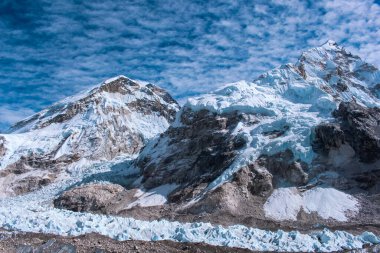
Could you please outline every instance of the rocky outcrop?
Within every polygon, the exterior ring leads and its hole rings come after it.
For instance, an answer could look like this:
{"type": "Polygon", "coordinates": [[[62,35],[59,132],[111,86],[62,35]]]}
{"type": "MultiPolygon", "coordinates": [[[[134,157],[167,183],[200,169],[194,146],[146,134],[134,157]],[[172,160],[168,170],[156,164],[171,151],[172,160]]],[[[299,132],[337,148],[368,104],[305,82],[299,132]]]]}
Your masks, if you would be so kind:
{"type": "Polygon", "coordinates": [[[343,132],[338,124],[330,123],[322,123],[315,128],[315,135],[313,143],[313,148],[316,152],[320,152],[326,154],[328,154],[329,150],[333,148],[339,148],[344,142],[344,132],[343,132]]]}
{"type": "Polygon", "coordinates": [[[155,142],[145,148],[139,158],[136,164],[141,169],[143,177],[142,183],[148,189],[164,184],[169,184],[173,183],[181,185],[198,185],[211,182],[215,178],[230,165],[236,156],[239,149],[245,146],[245,140],[240,136],[231,135],[231,133],[239,122],[244,121],[250,121],[255,122],[253,118],[249,119],[246,115],[235,112],[219,115],[206,110],[194,111],[188,108],[184,108],[180,118],[180,125],[171,127],[155,142]]]}
{"type": "Polygon", "coordinates": [[[63,169],[69,165],[79,160],[79,156],[63,156],[56,159],[47,155],[45,156],[32,153],[27,156],[21,156],[16,162],[9,165],[0,171],[0,182],[2,182],[0,188],[0,195],[18,195],[37,190],[53,182],[57,177],[60,171],[65,170],[63,169]]]}
{"type": "Polygon", "coordinates": [[[315,128],[315,136],[313,144],[314,150],[319,153],[328,154],[331,149],[337,149],[344,144],[348,144],[354,149],[355,153],[361,162],[368,163],[374,162],[380,158],[380,109],[376,107],[374,108],[370,108],[360,105],[354,101],[349,102],[344,102],[340,103],[339,108],[332,113],[337,120],[337,123],[322,123],[315,128]]]}
{"type": "Polygon", "coordinates": [[[347,102],[342,102],[334,112],[335,122],[329,123],[323,123],[316,126],[313,142],[313,149],[319,155],[315,160],[315,165],[324,170],[334,171],[340,175],[336,178],[327,180],[329,184],[335,187],[346,191],[355,192],[365,192],[368,194],[378,194],[380,191],[380,139],[380,109],[377,107],[372,108],[361,105],[354,100],[347,102]]]}
{"type": "Polygon", "coordinates": [[[114,184],[90,184],[77,187],[72,189],[64,192],[61,196],[54,200],[54,206],[58,208],[62,208],[74,211],[83,212],[102,212],[105,208],[111,201],[118,194],[124,191],[124,189],[122,186],[114,184]]]}
{"type": "Polygon", "coordinates": [[[306,173],[308,169],[308,165],[304,162],[300,160],[295,158],[291,150],[288,149],[284,151],[277,153],[273,155],[261,155],[256,162],[257,165],[261,167],[266,169],[273,177],[273,184],[276,188],[287,185],[298,186],[306,184],[308,180],[308,174],[306,173]]]}
{"type": "Polygon", "coordinates": [[[246,166],[239,170],[234,176],[233,180],[242,191],[246,190],[252,194],[252,195],[256,195],[267,196],[272,192],[273,188],[273,175],[268,171],[264,168],[261,168],[252,164],[247,166],[246,166]]]}
{"type": "Polygon", "coordinates": [[[6,150],[5,145],[5,138],[1,136],[0,137],[0,158],[5,155],[6,150]]]}
{"type": "Polygon", "coordinates": [[[233,182],[236,182],[239,188],[246,189],[253,195],[263,196],[267,196],[276,188],[287,186],[300,186],[305,185],[308,181],[308,173],[307,175],[308,165],[300,160],[296,160],[291,150],[287,149],[288,150],[271,155],[261,155],[255,162],[243,167],[234,174],[233,182]]]}
{"type": "Polygon", "coordinates": [[[340,124],[345,136],[345,141],[351,145],[357,154],[361,161],[366,163],[373,162],[380,159],[380,107],[371,108],[365,107],[360,105],[354,101],[349,102],[342,102],[337,110],[332,113],[341,122],[340,124]]]}

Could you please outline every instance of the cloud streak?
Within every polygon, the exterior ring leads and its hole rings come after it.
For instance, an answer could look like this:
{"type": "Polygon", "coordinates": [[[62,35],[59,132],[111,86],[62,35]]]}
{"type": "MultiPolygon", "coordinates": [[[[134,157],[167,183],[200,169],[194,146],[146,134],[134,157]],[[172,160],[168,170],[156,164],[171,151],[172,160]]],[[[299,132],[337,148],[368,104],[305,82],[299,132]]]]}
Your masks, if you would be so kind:
{"type": "MultiPolygon", "coordinates": [[[[328,39],[333,39],[371,63],[380,66],[380,9],[378,4],[370,0],[335,1],[231,1],[186,1],[182,0],[100,1],[59,0],[55,1],[39,0],[32,1],[28,0],[12,1],[5,0],[0,3],[0,61],[0,111],[13,110],[16,116],[37,111],[59,99],[77,92],[112,76],[123,74],[133,78],[153,82],[167,89],[180,99],[202,92],[213,90],[221,84],[243,79],[252,80],[261,73],[283,63],[294,62],[302,50],[319,45],[328,39]]],[[[0,113],[3,128],[17,120],[0,113]]]]}

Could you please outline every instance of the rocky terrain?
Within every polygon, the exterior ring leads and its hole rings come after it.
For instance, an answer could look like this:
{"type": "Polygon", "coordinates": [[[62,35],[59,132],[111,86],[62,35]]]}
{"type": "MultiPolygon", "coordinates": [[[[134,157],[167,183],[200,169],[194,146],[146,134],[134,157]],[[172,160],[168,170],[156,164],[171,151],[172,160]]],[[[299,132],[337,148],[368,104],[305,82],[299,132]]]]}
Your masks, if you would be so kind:
{"type": "Polygon", "coordinates": [[[225,253],[233,251],[239,253],[244,253],[253,252],[246,249],[222,247],[218,246],[214,246],[202,243],[178,243],[171,241],[150,242],[140,241],[127,241],[121,242],[113,240],[107,237],[96,234],[88,234],[77,237],[58,237],[53,235],[32,233],[2,233],[0,241],[0,252],[17,253],[28,253],[33,252],[56,253],[58,252],[67,253],[133,253],[145,252],[166,253],[225,253]]]}
{"type": "MultiPolygon", "coordinates": [[[[107,81],[88,92],[63,101],[15,125],[8,134],[0,135],[1,176],[4,199],[0,201],[0,226],[7,229],[75,236],[90,233],[99,233],[118,240],[138,240],[194,242],[264,251],[338,251],[358,248],[380,243],[380,152],[380,71],[330,40],[321,46],[305,51],[296,64],[286,64],[265,73],[251,82],[241,81],[226,85],[211,93],[191,98],[181,108],[167,92],[153,85],[118,77],[107,81]],[[18,209],[21,202],[25,209],[18,209]]],[[[159,248],[171,244],[163,241],[159,248]]]]}
{"type": "MultiPolygon", "coordinates": [[[[146,252],[165,253],[228,253],[232,251],[238,253],[252,253],[256,252],[245,249],[215,246],[202,243],[178,243],[171,241],[148,242],[142,241],[127,241],[121,242],[96,234],[88,234],[77,237],[58,237],[53,235],[32,233],[16,233],[2,232],[0,242],[0,251],[12,253],[26,253],[35,252],[54,253],[58,252],[67,253],[134,253],[146,252]]],[[[376,253],[380,249],[379,245],[368,245],[364,248],[359,250],[345,250],[339,252],[352,253],[376,253]]]]}

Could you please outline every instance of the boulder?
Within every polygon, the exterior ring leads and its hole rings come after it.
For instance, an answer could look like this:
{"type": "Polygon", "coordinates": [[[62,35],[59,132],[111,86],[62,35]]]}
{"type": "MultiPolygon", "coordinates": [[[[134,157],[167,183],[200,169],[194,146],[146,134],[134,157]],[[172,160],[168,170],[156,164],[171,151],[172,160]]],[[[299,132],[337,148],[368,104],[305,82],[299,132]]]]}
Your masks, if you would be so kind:
{"type": "Polygon", "coordinates": [[[105,207],[110,201],[113,198],[119,193],[123,192],[125,190],[122,186],[114,184],[90,184],[82,186],[76,187],[66,191],[60,196],[54,200],[54,206],[58,208],[63,208],[74,211],[85,212],[98,212],[105,208],[105,207]]]}

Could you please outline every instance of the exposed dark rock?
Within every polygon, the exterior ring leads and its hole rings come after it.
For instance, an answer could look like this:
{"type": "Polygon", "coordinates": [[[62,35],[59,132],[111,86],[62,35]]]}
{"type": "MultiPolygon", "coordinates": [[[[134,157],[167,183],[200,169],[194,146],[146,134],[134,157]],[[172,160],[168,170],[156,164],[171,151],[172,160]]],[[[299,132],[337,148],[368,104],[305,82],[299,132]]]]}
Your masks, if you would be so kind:
{"type": "Polygon", "coordinates": [[[256,195],[267,196],[272,192],[273,188],[272,179],[273,181],[273,175],[268,172],[267,170],[258,168],[257,164],[255,165],[251,164],[241,169],[236,173],[235,173],[233,181],[244,191],[246,188],[251,194],[256,195]]]}
{"type": "Polygon", "coordinates": [[[246,144],[245,140],[241,136],[237,136],[230,134],[240,121],[244,120],[244,116],[235,112],[233,113],[218,115],[205,110],[195,112],[186,108],[181,115],[181,123],[184,125],[177,127],[170,127],[159,139],[155,144],[145,148],[148,152],[143,152],[137,162],[137,166],[141,168],[144,177],[143,182],[145,187],[149,189],[164,184],[173,183],[186,185],[199,184],[212,181],[214,179],[231,164],[237,154],[238,149],[242,147],[246,144]]]}
{"type": "Polygon", "coordinates": [[[304,79],[308,78],[307,77],[307,76],[304,65],[302,62],[298,67],[298,70],[300,74],[303,78],[304,79]]]}
{"type": "Polygon", "coordinates": [[[380,108],[368,108],[360,105],[354,101],[340,103],[339,108],[333,112],[333,116],[337,119],[337,123],[322,123],[315,128],[315,135],[312,146],[315,152],[322,154],[327,155],[331,149],[337,149],[344,144],[350,145],[354,150],[361,162],[368,163],[374,162],[380,158],[380,108]]]}
{"type": "Polygon", "coordinates": [[[5,145],[5,138],[1,136],[0,137],[0,158],[5,155],[6,150],[5,145]]]}
{"type": "Polygon", "coordinates": [[[376,98],[380,98],[380,83],[379,83],[375,85],[371,88],[371,91],[378,97],[376,98]]]}
{"type": "Polygon", "coordinates": [[[322,152],[326,154],[327,154],[330,149],[333,148],[339,148],[344,142],[344,132],[339,128],[341,127],[337,124],[329,123],[322,123],[315,128],[315,135],[314,140],[312,144],[314,151],[318,152],[322,152]]]}
{"type": "Polygon", "coordinates": [[[176,100],[174,100],[172,96],[167,92],[163,89],[155,85],[151,84],[147,84],[146,87],[150,89],[152,91],[157,94],[166,102],[172,104],[177,104],[176,100]]]}
{"type": "Polygon", "coordinates": [[[373,192],[380,192],[380,170],[371,170],[373,171],[364,172],[353,176],[354,180],[358,183],[358,186],[362,189],[367,191],[372,189],[373,192]],[[376,187],[377,187],[377,189],[373,189],[376,187]]]}
{"type": "Polygon", "coordinates": [[[67,165],[76,161],[80,158],[76,155],[68,156],[62,156],[56,159],[48,155],[44,156],[31,153],[29,156],[21,156],[19,160],[7,166],[2,170],[0,172],[0,177],[5,179],[2,186],[11,195],[18,195],[37,190],[53,182],[58,177],[58,172],[64,169],[67,165]],[[33,171],[33,175],[29,173],[33,171]]]}
{"type": "Polygon", "coordinates": [[[188,186],[186,186],[179,190],[175,191],[169,195],[168,200],[170,202],[178,203],[183,200],[188,200],[192,199],[197,196],[206,188],[208,184],[206,183],[198,183],[200,184],[195,183],[188,186]]]}
{"type": "Polygon", "coordinates": [[[347,91],[348,89],[348,85],[346,84],[341,80],[338,81],[336,86],[338,91],[343,92],[347,91]]]}
{"type": "Polygon", "coordinates": [[[338,109],[333,112],[333,115],[337,118],[340,123],[340,127],[343,131],[345,140],[355,151],[362,162],[369,163],[380,159],[380,108],[368,108],[360,105],[354,101],[349,102],[343,102],[340,104],[338,109]]]}
{"type": "Polygon", "coordinates": [[[123,192],[124,188],[122,186],[114,184],[88,184],[90,185],[79,186],[64,192],[61,196],[54,200],[54,206],[58,208],[63,208],[74,211],[85,212],[100,212],[109,204],[111,199],[116,198],[117,194],[123,192]]]}
{"type": "Polygon", "coordinates": [[[119,93],[124,95],[127,94],[131,94],[131,91],[125,87],[128,87],[126,86],[132,87],[136,87],[137,89],[141,86],[139,84],[135,82],[130,79],[124,77],[120,77],[115,80],[111,82],[103,84],[100,88],[99,90],[111,93],[119,93]]]}
{"type": "Polygon", "coordinates": [[[277,187],[282,184],[286,183],[292,185],[301,185],[305,184],[308,180],[308,174],[306,173],[308,169],[308,165],[300,160],[296,160],[291,150],[287,149],[285,151],[277,153],[273,155],[264,155],[260,156],[256,163],[261,167],[266,168],[273,176],[273,186],[277,187]]]}
{"type": "Polygon", "coordinates": [[[35,176],[30,176],[22,178],[19,180],[12,182],[11,186],[10,187],[16,195],[25,194],[25,193],[37,190],[53,182],[56,176],[53,174],[49,174],[43,177],[35,176]]]}
{"type": "Polygon", "coordinates": [[[136,99],[136,100],[127,104],[128,108],[134,109],[138,112],[140,112],[146,114],[158,113],[166,118],[170,120],[170,122],[174,121],[175,117],[177,111],[173,109],[169,108],[167,108],[157,100],[155,101],[148,101],[141,99],[136,99]]]}

